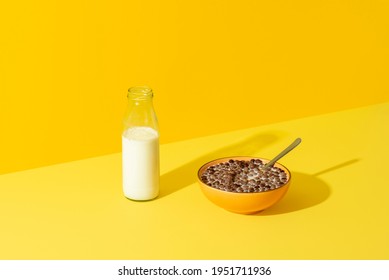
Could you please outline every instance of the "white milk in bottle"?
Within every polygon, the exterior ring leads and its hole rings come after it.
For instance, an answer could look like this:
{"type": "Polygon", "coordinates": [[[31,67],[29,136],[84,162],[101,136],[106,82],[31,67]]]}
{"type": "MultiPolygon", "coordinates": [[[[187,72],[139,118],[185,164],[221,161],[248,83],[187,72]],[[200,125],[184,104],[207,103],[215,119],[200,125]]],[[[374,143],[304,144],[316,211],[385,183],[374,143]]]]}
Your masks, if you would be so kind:
{"type": "Polygon", "coordinates": [[[136,200],[147,200],[157,197],[159,190],[159,136],[157,131],[149,127],[133,127],[127,129],[122,136],[122,148],[123,186],[124,195],[128,198],[136,200]]]}

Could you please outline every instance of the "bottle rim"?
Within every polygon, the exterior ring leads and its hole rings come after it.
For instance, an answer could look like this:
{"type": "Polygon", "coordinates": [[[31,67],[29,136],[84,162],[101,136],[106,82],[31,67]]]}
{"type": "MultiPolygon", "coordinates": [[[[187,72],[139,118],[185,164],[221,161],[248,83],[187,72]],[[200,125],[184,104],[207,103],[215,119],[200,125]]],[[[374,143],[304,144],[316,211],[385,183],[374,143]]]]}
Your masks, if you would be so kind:
{"type": "Polygon", "coordinates": [[[135,86],[130,88],[129,87],[127,97],[136,98],[144,98],[153,97],[153,93],[152,89],[148,86],[135,86]]]}

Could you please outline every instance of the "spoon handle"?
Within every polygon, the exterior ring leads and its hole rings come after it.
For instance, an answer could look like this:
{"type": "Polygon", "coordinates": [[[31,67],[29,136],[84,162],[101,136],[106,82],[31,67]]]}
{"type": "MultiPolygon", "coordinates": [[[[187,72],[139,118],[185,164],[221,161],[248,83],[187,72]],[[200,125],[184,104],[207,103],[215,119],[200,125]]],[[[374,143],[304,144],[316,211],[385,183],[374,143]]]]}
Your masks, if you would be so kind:
{"type": "Polygon", "coordinates": [[[265,165],[263,168],[264,169],[266,169],[273,166],[277,161],[288,153],[292,150],[298,145],[301,143],[301,138],[297,138],[295,141],[286,148],[279,154],[265,165]]]}

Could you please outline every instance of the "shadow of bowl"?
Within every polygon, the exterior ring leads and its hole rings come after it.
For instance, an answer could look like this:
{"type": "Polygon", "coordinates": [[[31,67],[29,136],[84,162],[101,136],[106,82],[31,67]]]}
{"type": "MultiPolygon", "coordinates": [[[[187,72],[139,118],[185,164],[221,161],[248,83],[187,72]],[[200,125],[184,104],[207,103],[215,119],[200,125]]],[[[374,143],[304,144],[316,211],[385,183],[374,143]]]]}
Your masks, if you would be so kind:
{"type": "Polygon", "coordinates": [[[308,208],[313,207],[323,202],[329,198],[331,192],[329,187],[324,181],[313,175],[302,173],[296,172],[292,172],[292,178],[290,187],[288,191],[284,197],[278,203],[271,207],[263,211],[256,214],[262,216],[284,214],[288,213],[302,210],[308,208]]]}

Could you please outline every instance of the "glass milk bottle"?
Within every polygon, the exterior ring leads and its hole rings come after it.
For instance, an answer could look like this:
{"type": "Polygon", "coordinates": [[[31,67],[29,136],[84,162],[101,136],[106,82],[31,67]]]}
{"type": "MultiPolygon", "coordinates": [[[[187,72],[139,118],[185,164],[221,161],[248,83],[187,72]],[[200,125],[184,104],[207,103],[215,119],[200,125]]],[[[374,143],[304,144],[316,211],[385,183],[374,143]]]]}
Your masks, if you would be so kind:
{"type": "Polygon", "coordinates": [[[153,92],[149,87],[145,86],[132,87],[128,91],[128,106],[124,121],[124,127],[122,137],[122,160],[123,192],[126,197],[133,200],[150,200],[158,196],[159,192],[159,131],[157,118],[153,106],[153,92]]]}

